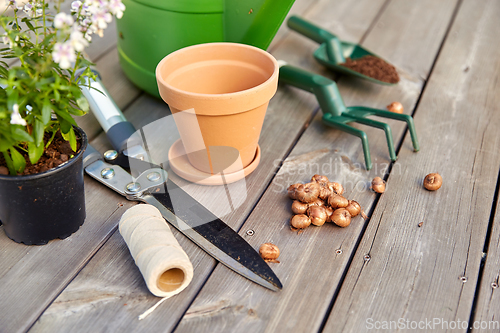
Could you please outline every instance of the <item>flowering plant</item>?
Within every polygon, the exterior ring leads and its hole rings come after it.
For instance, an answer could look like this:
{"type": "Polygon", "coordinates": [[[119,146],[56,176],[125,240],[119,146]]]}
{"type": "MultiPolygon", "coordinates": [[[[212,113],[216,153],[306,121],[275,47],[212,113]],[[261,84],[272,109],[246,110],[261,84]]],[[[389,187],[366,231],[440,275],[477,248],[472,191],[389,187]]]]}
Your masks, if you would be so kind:
{"type": "Polygon", "coordinates": [[[88,110],[89,106],[79,87],[84,84],[77,72],[81,72],[83,76],[94,77],[89,67],[91,63],[85,59],[82,53],[96,32],[102,38],[103,31],[112,20],[113,15],[120,19],[125,8],[120,0],[91,0],[73,1],[71,5],[71,14],[61,12],[61,0],[56,1],[54,8],[57,14],[55,16],[50,13],[48,0],[30,0],[22,6],[18,6],[15,0],[10,0],[6,10],[14,14],[8,17],[5,11],[0,18],[1,34],[5,47],[0,50],[0,57],[7,61],[19,60],[10,65],[0,60],[0,149],[11,175],[21,174],[26,166],[26,161],[22,153],[28,154],[30,163],[36,164],[59,130],[65,140],[69,142],[74,152],[77,148],[77,141],[73,127],[76,123],[72,116],[83,116],[88,110]]]}

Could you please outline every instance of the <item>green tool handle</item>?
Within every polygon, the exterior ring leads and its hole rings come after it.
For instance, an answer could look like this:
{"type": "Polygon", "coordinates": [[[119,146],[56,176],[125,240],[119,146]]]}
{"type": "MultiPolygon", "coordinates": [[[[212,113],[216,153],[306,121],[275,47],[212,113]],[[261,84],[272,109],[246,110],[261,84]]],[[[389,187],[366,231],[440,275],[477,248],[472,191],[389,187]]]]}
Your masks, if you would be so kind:
{"type": "Polygon", "coordinates": [[[291,66],[286,65],[279,68],[279,81],[316,94],[315,95],[324,114],[329,113],[335,116],[340,116],[346,109],[345,105],[335,82],[325,77],[291,66]]]}
{"type": "Polygon", "coordinates": [[[288,19],[287,24],[289,28],[321,44],[325,43],[327,55],[329,60],[335,64],[340,64],[345,62],[345,58],[343,55],[341,42],[336,36],[329,32],[317,26],[312,23],[301,18],[297,16],[293,16],[288,19]]]}

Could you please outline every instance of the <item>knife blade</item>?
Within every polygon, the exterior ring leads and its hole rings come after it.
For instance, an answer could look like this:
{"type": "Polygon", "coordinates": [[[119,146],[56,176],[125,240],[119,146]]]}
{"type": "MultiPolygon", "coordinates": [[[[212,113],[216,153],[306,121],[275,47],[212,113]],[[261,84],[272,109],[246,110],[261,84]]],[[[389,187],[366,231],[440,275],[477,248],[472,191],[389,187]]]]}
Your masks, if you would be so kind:
{"type": "MultiPolygon", "coordinates": [[[[260,256],[257,251],[236,232],[220,219],[174,183],[168,179],[168,173],[152,163],[147,150],[142,147],[136,148],[125,140],[126,136],[137,136],[137,132],[131,133],[134,128],[125,118],[114,102],[108,100],[104,103],[100,103],[103,99],[101,95],[97,95],[83,86],[84,93],[88,100],[92,110],[99,122],[104,121],[103,128],[107,129],[106,133],[113,145],[117,149],[122,151],[110,160],[119,161],[124,161],[118,157],[125,152],[139,151],[141,159],[128,156],[130,163],[148,167],[147,169],[139,168],[140,174],[129,174],[119,166],[104,162],[100,154],[90,146],[84,154],[84,169],[89,175],[131,200],[140,201],[150,204],[158,208],[165,220],[214,258],[232,270],[256,283],[274,291],[282,289],[282,284],[266,262],[260,256]],[[103,107],[116,109],[111,111],[106,111],[107,116],[102,114],[103,107]],[[121,132],[119,138],[114,137],[117,131],[121,132]],[[106,122],[112,118],[112,125],[106,122]],[[99,98],[94,99],[93,95],[99,98]]],[[[90,83],[96,88],[102,90],[107,99],[111,99],[99,79],[90,83]]],[[[135,138],[135,142],[141,142],[135,138]]]]}
{"type": "Polygon", "coordinates": [[[166,220],[214,258],[237,273],[269,289],[276,291],[282,289],[282,284],[274,273],[256,251],[237,233],[225,223],[203,206],[196,202],[185,192],[168,179],[167,186],[168,190],[163,193],[156,194],[154,193],[142,196],[140,200],[158,208],[166,220]],[[184,204],[181,208],[177,203],[174,208],[170,196],[173,191],[178,195],[183,195],[179,198],[184,204]]]}

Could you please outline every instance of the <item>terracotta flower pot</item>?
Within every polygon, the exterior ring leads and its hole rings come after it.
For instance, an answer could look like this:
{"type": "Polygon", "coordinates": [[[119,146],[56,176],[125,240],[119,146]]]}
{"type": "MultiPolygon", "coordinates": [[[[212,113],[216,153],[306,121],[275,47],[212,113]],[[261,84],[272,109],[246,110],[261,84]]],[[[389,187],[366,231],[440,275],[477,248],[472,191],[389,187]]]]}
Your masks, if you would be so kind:
{"type": "Polygon", "coordinates": [[[234,43],[209,43],[187,47],[172,53],[161,60],[156,69],[156,75],[159,91],[162,98],[169,106],[179,131],[189,162],[196,168],[206,173],[215,174],[222,172],[226,174],[236,172],[248,166],[256,157],[257,146],[268,103],[277,90],[278,74],[278,63],[270,54],[256,47],[234,43]],[[239,154],[239,159],[235,160],[231,149],[239,154]],[[228,147],[227,154],[224,154],[224,147],[228,147]],[[223,154],[227,159],[220,159],[223,154]]]}

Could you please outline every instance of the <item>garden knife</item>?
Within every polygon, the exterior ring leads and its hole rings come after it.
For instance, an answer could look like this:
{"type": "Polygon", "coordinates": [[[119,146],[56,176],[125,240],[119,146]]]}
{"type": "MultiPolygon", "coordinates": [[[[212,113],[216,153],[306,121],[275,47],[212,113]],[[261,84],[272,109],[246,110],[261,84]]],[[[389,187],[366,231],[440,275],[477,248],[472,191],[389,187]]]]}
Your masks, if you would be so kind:
{"type": "Polygon", "coordinates": [[[103,160],[102,155],[89,145],[84,154],[84,169],[90,176],[124,196],[130,200],[145,202],[158,208],[164,218],[173,226],[213,257],[229,268],[249,279],[261,285],[274,291],[282,289],[282,284],[266,262],[260,256],[243,238],[225,223],[174,183],[168,179],[168,173],[160,167],[150,163],[149,154],[142,146],[130,149],[130,142],[126,145],[126,134],[130,136],[136,132],[132,124],[128,123],[101,83],[99,79],[90,83],[104,94],[82,86],[82,90],[89,101],[92,111],[105,130],[108,137],[117,151],[114,155],[106,152],[113,162],[126,160],[130,160],[130,164],[143,163],[143,170],[136,175],[131,175],[120,166],[111,164],[103,160]],[[138,158],[131,156],[136,153],[140,154],[138,158]],[[126,157],[125,152],[131,154],[126,157]]]}

